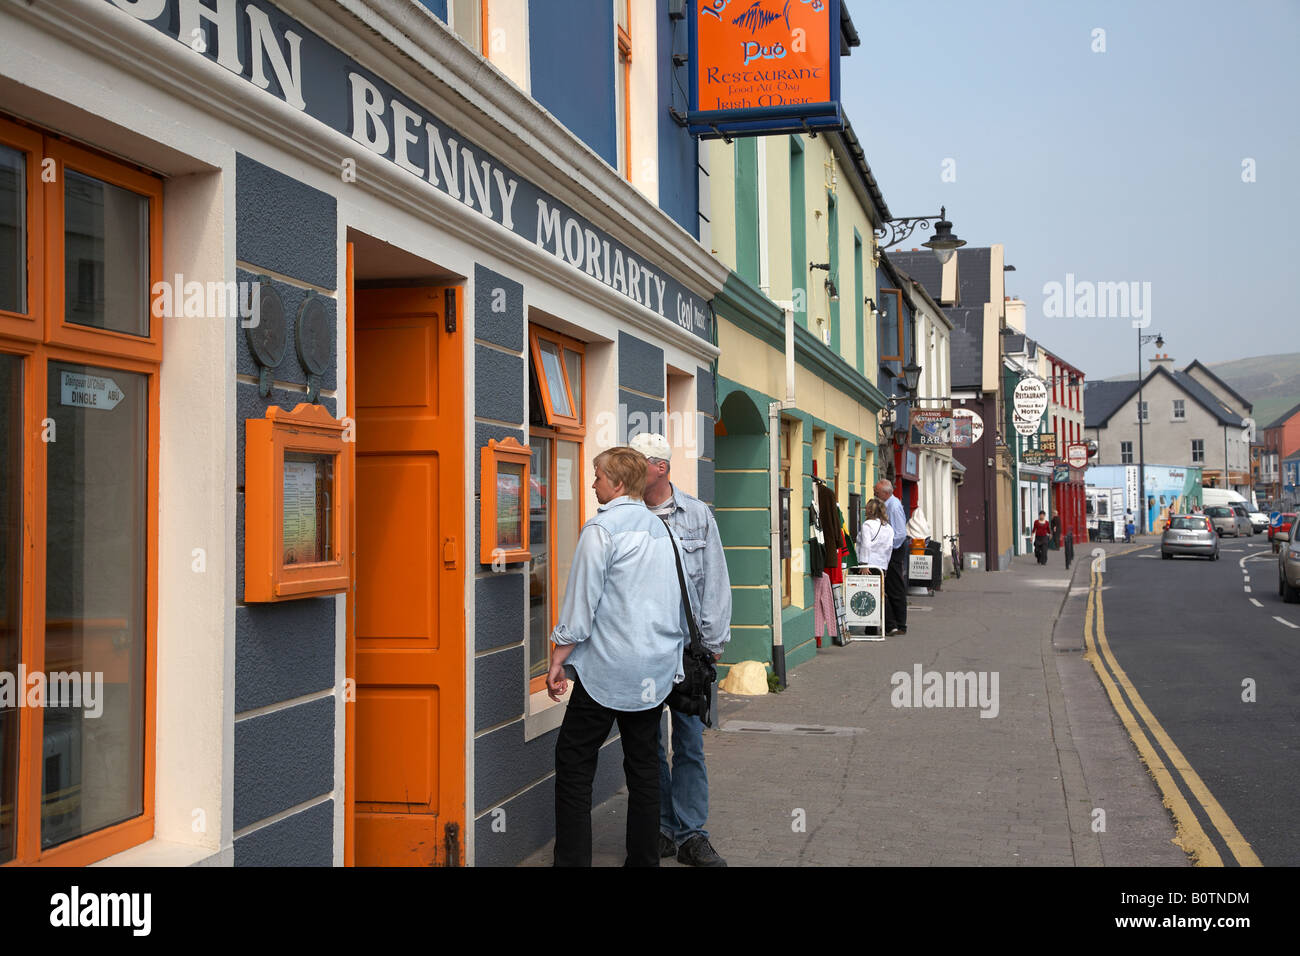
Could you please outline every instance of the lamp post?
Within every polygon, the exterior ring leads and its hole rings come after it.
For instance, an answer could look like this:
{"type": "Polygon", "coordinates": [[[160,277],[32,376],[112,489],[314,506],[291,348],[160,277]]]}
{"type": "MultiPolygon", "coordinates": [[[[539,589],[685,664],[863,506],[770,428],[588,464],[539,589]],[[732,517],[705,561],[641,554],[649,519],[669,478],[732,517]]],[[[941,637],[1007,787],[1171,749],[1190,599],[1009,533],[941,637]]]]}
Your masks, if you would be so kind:
{"type": "Polygon", "coordinates": [[[1139,436],[1139,502],[1141,513],[1136,515],[1139,532],[1147,530],[1147,510],[1144,474],[1144,429],[1145,411],[1142,387],[1143,383],[1142,368],[1142,346],[1153,341],[1158,349],[1163,347],[1164,343],[1162,335],[1142,335],[1139,331],[1138,340],[1138,414],[1139,436]]]}

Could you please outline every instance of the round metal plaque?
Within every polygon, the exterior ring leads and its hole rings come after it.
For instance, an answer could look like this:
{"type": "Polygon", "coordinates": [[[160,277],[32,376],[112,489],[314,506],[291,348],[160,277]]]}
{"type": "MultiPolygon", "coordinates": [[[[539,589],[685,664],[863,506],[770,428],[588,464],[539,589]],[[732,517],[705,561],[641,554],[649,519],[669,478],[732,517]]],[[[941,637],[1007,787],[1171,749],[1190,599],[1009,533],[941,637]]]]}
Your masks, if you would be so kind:
{"type": "Polygon", "coordinates": [[[245,329],[249,348],[255,361],[265,368],[272,369],[278,367],[284,357],[287,343],[287,330],[283,302],[269,281],[264,280],[259,283],[252,321],[245,329]]]}
{"type": "Polygon", "coordinates": [[[301,366],[311,375],[322,375],[328,366],[333,336],[333,331],[328,311],[320,296],[308,295],[299,309],[296,324],[297,351],[301,366]]]}

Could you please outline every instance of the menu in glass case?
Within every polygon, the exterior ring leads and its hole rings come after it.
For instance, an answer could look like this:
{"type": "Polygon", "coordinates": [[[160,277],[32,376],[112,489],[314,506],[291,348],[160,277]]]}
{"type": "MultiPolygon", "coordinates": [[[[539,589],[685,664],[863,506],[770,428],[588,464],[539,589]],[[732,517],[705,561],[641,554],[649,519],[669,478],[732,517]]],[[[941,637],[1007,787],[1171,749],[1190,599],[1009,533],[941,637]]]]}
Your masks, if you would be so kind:
{"type": "Polygon", "coordinates": [[[327,559],[327,530],[329,523],[326,514],[328,503],[326,488],[329,482],[330,462],[329,456],[297,454],[290,453],[285,457],[284,465],[282,514],[283,520],[283,565],[319,562],[327,559]]]}
{"type": "Polygon", "coordinates": [[[496,514],[497,538],[497,546],[506,550],[522,548],[522,497],[524,468],[521,464],[503,463],[499,467],[497,479],[496,514]]]}

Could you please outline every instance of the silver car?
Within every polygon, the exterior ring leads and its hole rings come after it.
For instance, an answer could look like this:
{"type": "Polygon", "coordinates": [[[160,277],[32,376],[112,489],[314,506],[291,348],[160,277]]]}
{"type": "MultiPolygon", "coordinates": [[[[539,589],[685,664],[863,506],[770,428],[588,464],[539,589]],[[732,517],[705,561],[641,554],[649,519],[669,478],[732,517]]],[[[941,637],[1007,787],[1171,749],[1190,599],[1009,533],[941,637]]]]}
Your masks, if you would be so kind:
{"type": "Polygon", "coordinates": [[[1243,534],[1250,535],[1251,531],[1249,519],[1239,515],[1229,506],[1209,506],[1204,509],[1205,515],[1210,518],[1216,531],[1222,536],[1230,534],[1235,537],[1243,534]]]}
{"type": "Polygon", "coordinates": [[[1279,594],[1286,603],[1300,603],[1300,541],[1294,539],[1292,531],[1275,533],[1275,540],[1279,546],[1278,558],[1279,564],[1279,594]]]}
{"type": "Polygon", "coordinates": [[[1211,560],[1219,560],[1219,536],[1209,518],[1203,515],[1182,515],[1171,517],[1162,536],[1161,547],[1161,557],[1168,560],[1177,555],[1192,555],[1205,557],[1211,560]]]}

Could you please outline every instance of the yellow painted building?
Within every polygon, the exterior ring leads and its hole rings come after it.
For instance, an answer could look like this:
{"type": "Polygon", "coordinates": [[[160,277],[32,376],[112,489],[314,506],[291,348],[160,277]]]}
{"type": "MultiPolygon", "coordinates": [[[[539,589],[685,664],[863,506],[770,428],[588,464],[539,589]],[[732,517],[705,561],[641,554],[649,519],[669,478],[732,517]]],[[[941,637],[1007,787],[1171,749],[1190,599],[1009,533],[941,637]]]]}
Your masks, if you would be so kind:
{"type": "Polygon", "coordinates": [[[792,667],[816,654],[807,524],[815,474],[832,487],[847,524],[870,495],[878,472],[879,415],[887,400],[877,386],[875,225],[890,215],[850,127],[842,133],[761,137],[701,143],[701,164],[708,177],[700,206],[709,223],[700,238],[733,272],[714,303],[718,333],[716,471],[715,506],[733,584],[732,640],[724,661],[757,660],[792,667]],[[780,490],[789,489],[789,557],[781,557],[780,534],[773,536],[774,513],[782,514],[780,490]]]}

